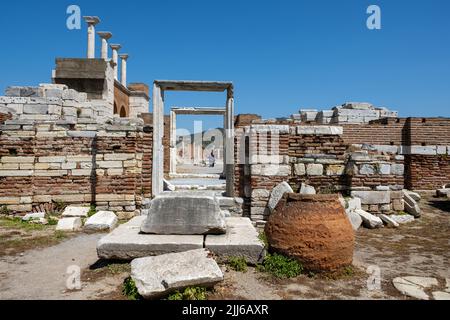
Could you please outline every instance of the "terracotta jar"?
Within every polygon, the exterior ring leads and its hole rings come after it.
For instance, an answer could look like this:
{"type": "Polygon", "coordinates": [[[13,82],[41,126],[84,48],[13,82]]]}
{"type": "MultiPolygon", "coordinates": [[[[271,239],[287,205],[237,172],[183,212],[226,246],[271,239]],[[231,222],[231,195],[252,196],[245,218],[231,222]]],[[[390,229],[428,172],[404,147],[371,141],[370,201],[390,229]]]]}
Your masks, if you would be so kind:
{"type": "Polygon", "coordinates": [[[319,272],[328,271],[333,271],[352,264],[354,248],[354,232],[341,203],[338,195],[305,195],[286,193],[266,223],[266,234],[272,251],[297,259],[307,270],[319,272]]]}

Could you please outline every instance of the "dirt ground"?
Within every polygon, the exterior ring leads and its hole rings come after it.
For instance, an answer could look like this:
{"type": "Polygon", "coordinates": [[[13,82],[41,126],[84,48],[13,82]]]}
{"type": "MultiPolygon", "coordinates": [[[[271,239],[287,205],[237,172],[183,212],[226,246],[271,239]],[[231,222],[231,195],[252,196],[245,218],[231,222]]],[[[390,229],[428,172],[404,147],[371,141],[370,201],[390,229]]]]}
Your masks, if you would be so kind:
{"type": "MultiPolygon", "coordinates": [[[[425,195],[421,203],[423,217],[410,224],[403,225],[398,229],[387,228],[375,230],[360,229],[357,233],[353,272],[337,276],[311,275],[303,275],[295,279],[279,280],[250,268],[246,273],[232,271],[222,265],[226,279],[209,294],[210,300],[225,299],[271,300],[290,299],[409,299],[400,294],[392,285],[392,278],[410,275],[436,277],[443,283],[445,278],[450,278],[449,262],[450,254],[450,201],[425,195]],[[379,272],[381,279],[381,289],[369,290],[367,285],[370,275],[367,271],[369,267],[379,272]]],[[[27,230],[0,223],[0,299],[46,299],[117,300],[126,299],[121,291],[123,281],[130,273],[129,263],[106,262],[98,261],[96,253],[96,245],[102,234],[56,235],[51,226],[40,230],[27,230]],[[80,266],[82,290],[67,291],[66,282],[68,277],[67,268],[74,265],[80,266]]]]}

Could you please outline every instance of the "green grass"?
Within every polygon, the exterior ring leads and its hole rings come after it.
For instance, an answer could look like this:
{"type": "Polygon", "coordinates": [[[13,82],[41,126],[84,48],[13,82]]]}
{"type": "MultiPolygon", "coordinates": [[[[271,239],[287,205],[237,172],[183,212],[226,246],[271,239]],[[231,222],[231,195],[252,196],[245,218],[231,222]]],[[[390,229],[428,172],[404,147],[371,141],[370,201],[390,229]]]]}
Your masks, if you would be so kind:
{"type": "Polygon", "coordinates": [[[262,264],[258,265],[257,268],[259,271],[268,273],[275,277],[283,279],[290,278],[294,278],[300,275],[303,271],[303,267],[300,263],[293,259],[277,254],[268,254],[265,258],[262,264]]]}
{"type": "Polygon", "coordinates": [[[228,265],[231,269],[235,271],[240,272],[246,273],[248,271],[247,266],[247,262],[245,258],[241,257],[230,257],[228,260],[228,265]]]}
{"type": "Polygon", "coordinates": [[[27,231],[40,231],[48,229],[50,227],[47,225],[36,224],[25,222],[24,220],[23,222],[21,218],[0,218],[0,225],[1,227],[14,229],[19,229],[27,231]]]}
{"type": "Polygon", "coordinates": [[[188,287],[182,292],[178,291],[170,295],[169,294],[168,300],[174,301],[178,300],[193,301],[202,301],[207,299],[207,292],[206,288],[198,287],[188,287]]]}
{"type": "Polygon", "coordinates": [[[131,277],[129,277],[124,281],[122,293],[130,300],[141,300],[142,298],[139,293],[134,281],[131,277]]]}

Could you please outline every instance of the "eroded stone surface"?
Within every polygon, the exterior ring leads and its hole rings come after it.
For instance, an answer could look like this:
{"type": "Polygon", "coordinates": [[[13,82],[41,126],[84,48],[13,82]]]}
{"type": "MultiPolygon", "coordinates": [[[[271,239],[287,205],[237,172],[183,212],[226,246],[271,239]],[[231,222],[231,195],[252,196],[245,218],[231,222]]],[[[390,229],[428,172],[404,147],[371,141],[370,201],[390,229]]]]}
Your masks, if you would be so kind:
{"type": "Polygon", "coordinates": [[[82,222],[81,218],[77,217],[72,217],[68,218],[64,218],[59,220],[56,228],[57,231],[63,231],[72,232],[81,230],[82,226],[82,222]]]}
{"type": "Polygon", "coordinates": [[[105,259],[130,260],[137,258],[177,252],[181,252],[203,248],[204,237],[201,235],[159,235],[141,234],[140,229],[142,224],[146,218],[145,216],[139,216],[122,225],[100,240],[97,246],[97,251],[99,258],[105,259]]]}
{"type": "Polygon", "coordinates": [[[62,215],[64,217],[82,217],[84,218],[88,217],[88,213],[90,209],[91,208],[86,207],[82,207],[68,206],[64,211],[62,215]]]}
{"type": "Polygon", "coordinates": [[[292,193],[293,191],[291,187],[288,183],[284,181],[278,185],[273,189],[269,200],[268,207],[271,211],[273,211],[285,193],[292,193]]]}
{"type": "Polygon", "coordinates": [[[430,298],[428,294],[424,290],[431,287],[438,285],[438,280],[434,278],[426,277],[408,276],[410,277],[403,277],[395,278],[393,281],[393,286],[403,294],[420,300],[429,300],[430,298]]]}
{"type": "Polygon", "coordinates": [[[372,229],[379,228],[383,227],[383,222],[380,218],[373,215],[363,210],[358,210],[360,209],[356,210],[355,209],[355,213],[359,214],[363,221],[364,227],[372,229]]]}
{"type": "Polygon", "coordinates": [[[155,257],[148,257],[133,260],[131,264],[131,276],[135,283],[140,295],[147,299],[157,298],[178,290],[191,286],[197,286],[208,287],[216,284],[223,280],[223,273],[213,258],[210,257],[210,253],[204,249],[168,254],[155,257]]]}
{"type": "Polygon", "coordinates": [[[225,218],[224,214],[221,210],[213,192],[176,192],[164,194],[155,198],[151,203],[150,211],[146,220],[141,228],[142,232],[148,234],[171,235],[194,235],[217,234],[222,234],[226,232],[225,218]]]}
{"type": "Polygon", "coordinates": [[[264,256],[265,246],[259,238],[259,234],[253,226],[249,218],[229,218],[226,220],[227,224],[227,233],[224,235],[210,235],[206,236],[205,245],[206,248],[224,260],[229,257],[243,257],[250,263],[255,264],[261,261],[264,256]]]}
{"type": "Polygon", "coordinates": [[[118,222],[118,218],[117,217],[113,212],[105,211],[99,211],[99,212],[95,214],[86,221],[85,225],[85,229],[87,230],[98,231],[111,230],[115,228],[118,222]]]}

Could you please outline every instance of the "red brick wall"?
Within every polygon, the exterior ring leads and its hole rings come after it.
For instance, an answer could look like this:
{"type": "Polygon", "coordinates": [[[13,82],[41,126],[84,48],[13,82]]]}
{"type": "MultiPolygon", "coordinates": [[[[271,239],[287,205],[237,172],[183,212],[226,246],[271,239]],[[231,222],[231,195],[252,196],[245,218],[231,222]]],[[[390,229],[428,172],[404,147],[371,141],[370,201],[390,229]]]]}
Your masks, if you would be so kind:
{"type": "Polygon", "coordinates": [[[345,124],[341,125],[344,129],[344,133],[342,137],[345,143],[350,144],[364,144],[362,143],[377,145],[402,145],[405,138],[404,126],[408,119],[382,119],[385,121],[379,121],[368,124],[345,124]]]}
{"type": "Polygon", "coordinates": [[[450,156],[446,155],[435,156],[417,155],[410,155],[405,157],[406,176],[405,185],[406,183],[406,188],[414,190],[435,190],[441,188],[445,184],[450,182],[450,156]]]}

